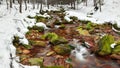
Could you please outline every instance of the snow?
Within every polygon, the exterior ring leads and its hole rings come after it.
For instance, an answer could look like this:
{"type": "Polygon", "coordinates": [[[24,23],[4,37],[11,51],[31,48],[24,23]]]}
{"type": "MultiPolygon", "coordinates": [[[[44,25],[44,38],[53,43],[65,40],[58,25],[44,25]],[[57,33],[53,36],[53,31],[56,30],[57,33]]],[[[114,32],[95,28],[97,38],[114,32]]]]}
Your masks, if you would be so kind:
{"type": "Polygon", "coordinates": [[[64,19],[69,22],[72,20],[68,17],[70,16],[65,16],[64,19]]]}
{"type": "MultiPolygon", "coordinates": [[[[16,49],[13,45],[12,42],[14,34],[15,35],[19,36],[21,39],[20,38],[21,43],[28,44],[28,40],[24,36],[27,31],[28,31],[27,27],[30,26],[32,27],[35,23],[35,19],[31,19],[25,18],[29,15],[33,17],[37,15],[35,14],[39,12],[39,10],[35,9],[33,11],[32,6],[33,5],[28,5],[28,9],[27,11],[23,10],[23,13],[19,13],[18,7],[20,6],[16,5],[13,5],[13,8],[8,8],[8,10],[7,11],[6,6],[7,5],[4,4],[0,5],[0,28],[1,26],[0,33],[0,64],[0,68],[10,68],[11,61],[13,64],[12,66],[15,68],[22,68],[21,66],[25,67],[26,68],[40,68],[37,66],[25,66],[17,62],[18,61],[16,56],[16,49]],[[12,54],[12,57],[16,57],[12,60],[9,58],[11,58],[10,54],[12,54]]],[[[78,6],[77,10],[71,10],[65,11],[70,14],[68,15],[64,18],[68,21],[70,21],[69,16],[76,16],[79,18],[77,19],[85,20],[89,20],[95,23],[97,23],[101,24],[106,22],[117,23],[119,27],[120,25],[120,9],[119,4],[120,6],[120,0],[104,0],[104,5],[102,7],[102,12],[98,11],[94,11],[94,9],[93,5],[92,0],[88,0],[88,6],[84,6],[86,5],[83,3],[82,3],[78,6]],[[93,15],[88,15],[91,13],[93,13],[93,15]]],[[[81,47],[77,47],[82,50],[79,50],[81,51],[75,50],[76,54],[74,55],[80,60],[84,60],[84,57],[81,55],[84,53],[88,53],[85,48],[81,47]]],[[[37,26],[42,26],[46,28],[47,29],[46,25],[45,24],[40,22],[36,24],[37,26]]],[[[48,11],[52,10],[56,10],[56,8],[51,6],[50,5],[50,9],[48,9],[48,11]]],[[[46,17],[50,17],[49,15],[45,13],[46,14],[40,16],[46,17]]],[[[45,11],[48,8],[43,7],[45,11]]],[[[112,48],[115,46],[111,45],[112,48]]],[[[24,10],[24,7],[23,8],[24,10]]]]}
{"type": "MultiPolygon", "coordinates": [[[[12,42],[14,34],[15,35],[19,36],[21,39],[20,38],[21,43],[28,44],[28,40],[24,37],[26,36],[24,36],[27,31],[28,31],[27,26],[29,26],[30,21],[26,22],[23,20],[29,15],[29,11],[24,11],[24,13],[20,14],[19,11],[14,8],[8,9],[7,11],[6,6],[7,5],[0,5],[0,29],[1,27],[0,32],[0,53],[1,51],[0,56],[0,68],[11,68],[10,65],[10,63],[12,67],[15,68],[22,68],[21,65],[23,65],[17,62],[20,62],[15,60],[17,60],[16,57],[16,49],[13,45],[12,42]],[[14,57],[14,59],[12,59],[10,58],[14,57]],[[12,63],[14,64],[11,64],[12,63]]],[[[25,66],[25,68],[39,68],[39,66],[25,66]]],[[[16,5],[15,7],[17,7],[16,5]]],[[[33,12],[34,14],[34,11],[33,12]]]]}
{"type": "Polygon", "coordinates": [[[68,10],[67,13],[69,13],[70,16],[77,16],[78,18],[79,19],[84,20],[88,20],[93,22],[96,23],[102,24],[106,22],[117,23],[120,28],[120,10],[119,3],[120,5],[120,0],[104,0],[104,5],[102,7],[102,12],[99,11],[101,10],[94,11],[94,9],[93,5],[92,0],[88,0],[88,6],[85,6],[83,3],[78,6],[77,10],[68,10]],[[87,15],[91,13],[92,13],[94,14],[90,16],[90,17],[87,15]]]}
{"type": "Polygon", "coordinates": [[[20,43],[22,43],[28,45],[29,43],[27,39],[25,38],[21,39],[20,38],[20,43]]]}
{"type": "Polygon", "coordinates": [[[116,46],[116,43],[114,43],[110,45],[112,49],[113,48],[116,46]]]}
{"type": "Polygon", "coordinates": [[[41,26],[45,28],[45,29],[49,29],[48,28],[43,22],[40,22],[35,24],[36,26],[41,27],[41,26]]]}

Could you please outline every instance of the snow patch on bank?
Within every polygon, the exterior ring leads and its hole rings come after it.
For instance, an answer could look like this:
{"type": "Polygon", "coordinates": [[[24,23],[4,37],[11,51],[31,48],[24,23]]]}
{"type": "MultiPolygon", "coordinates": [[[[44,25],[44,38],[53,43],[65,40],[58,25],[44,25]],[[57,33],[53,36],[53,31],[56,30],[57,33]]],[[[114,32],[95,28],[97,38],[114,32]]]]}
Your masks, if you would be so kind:
{"type": "Polygon", "coordinates": [[[83,20],[87,20],[91,21],[95,23],[102,24],[106,22],[117,23],[120,28],[120,9],[119,4],[120,6],[120,0],[104,0],[104,5],[102,7],[102,11],[101,13],[99,9],[96,11],[94,11],[94,8],[92,0],[88,0],[88,6],[85,6],[83,3],[78,6],[77,10],[70,10],[66,12],[69,13],[70,16],[76,16],[79,18],[77,19],[83,20]],[[88,16],[89,13],[93,13],[94,14],[89,17],[88,16]]]}

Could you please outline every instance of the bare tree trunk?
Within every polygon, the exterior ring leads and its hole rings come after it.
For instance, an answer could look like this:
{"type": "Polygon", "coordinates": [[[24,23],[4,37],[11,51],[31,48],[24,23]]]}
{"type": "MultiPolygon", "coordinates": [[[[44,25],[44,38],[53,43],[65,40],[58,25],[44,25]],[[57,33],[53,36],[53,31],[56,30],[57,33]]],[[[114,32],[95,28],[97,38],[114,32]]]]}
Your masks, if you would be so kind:
{"type": "Polygon", "coordinates": [[[8,0],[6,0],[7,8],[8,10],[8,0]]]}
{"type": "Polygon", "coordinates": [[[28,3],[31,1],[27,0],[27,4],[28,3]]]}
{"type": "Polygon", "coordinates": [[[25,6],[25,10],[27,10],[27,0],[24,0],[25,6]]]}
{"type": "Polygon", "coordinates": [[[41,0],[41,4],[40,11],[38,12],[42,13],[42,5],[43,1],[41,0]]]}
{"type": "Polygon", "coordinates": [[[15,3],[15,0],[13,0],[13,3],[15,3]]]}
{"type": "Polygon", "coordinates": [[[93,0],[94,6],[96,6],[96,0],[93,0]]]}
{"type": "Polygon", "coordinates": [[[73,7],[73,5],[71,1],[70,5],[71,3],[71,10],[73,7]]]}
{"type": "Polygon", "coordinates": [[[87,0],[85,0],[86,4],[87,7],[87,0]]]}
{"type": "Polygon", "coordinates": [[[12,8],[12,0],[10,0],[10,8],[12,8]]]}
{"type": "Polygon", "coordinates": [[[33,9],[35,9],[35,0],[33,0],[33,9]]]}
{"type": "Polygon", "coordinates": [[[101,0],[99,0],[99,1],[100,13],[102,11],[101,6],[101,0]]]}
{"type": "Polygon", "coordinates": [[[39,9],[39,1],[37,4],[37,9],[39,9]]]}
{"type": "Polygon", "coordinates": [[[74,2],[74,9],[76,9],[76,5],[75,2],[77,1],[74,0],[73,4],[74,2]]]}
{"type": "Polygon", "coordinates": [[[20,7],[19,8],[19,12],[22,13],[22,0],[19,0],[20,7]]]}
{"type": "Polygon", "coordinates": [[[47,4],[47,8],[49,9],[49,4],[47,4]]]}

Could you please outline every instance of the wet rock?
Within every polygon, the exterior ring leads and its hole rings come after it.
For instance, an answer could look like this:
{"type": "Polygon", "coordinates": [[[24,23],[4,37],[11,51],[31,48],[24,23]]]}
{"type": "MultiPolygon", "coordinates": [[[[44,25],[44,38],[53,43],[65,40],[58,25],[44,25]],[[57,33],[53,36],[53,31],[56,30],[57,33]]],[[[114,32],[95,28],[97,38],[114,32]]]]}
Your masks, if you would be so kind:
{"type": "Polygon", "coordinates": [[[86,36],[90,36],[89,31],[81,28],[82,27],[78,27],[77,32],[78,30],[79,34],[86,36]]]}
{"type": "Polygon", "coordinates": [[[42,26],[36,26],[36,25],[32,27],[28,27],[29,30],[38,30],[39,32],[43,32],[44,31],[44,27],[42,26]]]}
{"type": "Polygon", "coordinates": [[[53,47],[54,50],[57,54],[62,55],[69,55],[72,49],[71,49],[70,45],[64,44],[60,44],[62,45],[57,45],[53,47]]]}
{"type": "Polygon", "coordinates": [[[120,55],[114,54],[113,53],[110,57],[114,59],[120,60],[120,55]]]}
{"type": "Polygon", "coordinates": [[[120,54],[120,45],[116,45],[113,50],[112,53],[115,54],[120,54]]]}
{"type": "Polygon", "coordinates": [[[27,61],[31,64],[34,65],[41,65],[43,62],[43,57],[39,58],[31,58],[27,61]]]}
{"type": "Polygon", "coordinates": [[[108,55],[111,54],[112,50],[111,46],[110,46],[113,42],[114,44],[114,37],[111,35],[105,35],[105,36],[101,38],[99,42],[98,41],[99,49],[98,54],[104,56],[104,55],[108,55]]]}
{"type": "Polygon", "coordinates": [[[46,35],[45,33],[45,38],[49,39],[51,43],[55,45],[65,43],[69,42],[63,37],[58,36],[56,33],[47,33],[46,35]]]}
{"type": "Polygon", "coordinates": [[[49,56],[53,55],[55,52],[53,51],[48,52],[46,55],[49,56]]]}
{"type": "Polygon", "coordinates": [[[41,41],[37,40],[37,41],[30,40],[30,44],[34,46],[38,46],[45,47],[46,46],[46,42],[45,41],[41,41]]]}
{"type": "Polygon", "coordinates": [[[21,51],[24,53],[22,54],[26,54],[30,53],[30,51],[25,49],[26,50],[21,51]]]}
{"type": "Polygon", "coordinates": [[[55,65],[54,60],[55,62],[55,58],[53,57],[45,57],[44,60],[43,65],[47,67],[50,66],[54,66],[55,65]]]}

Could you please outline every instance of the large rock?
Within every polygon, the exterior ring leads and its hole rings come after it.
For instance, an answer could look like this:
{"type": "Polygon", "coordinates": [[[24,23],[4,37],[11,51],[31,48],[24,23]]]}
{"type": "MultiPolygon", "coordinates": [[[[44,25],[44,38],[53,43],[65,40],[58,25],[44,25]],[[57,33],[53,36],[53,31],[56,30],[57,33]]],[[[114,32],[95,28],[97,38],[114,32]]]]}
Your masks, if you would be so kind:
{"type": "Polygon", "coordinates": [[[104,55],[108,55],[111,54],[112,50],[111,46],[110,46],[113,42],[114,44],[114,37],[111,35],[105,35],[105,36],[101,38],[99,42],[98,41],[99,49],[98,54],[104,56],[104,55]]]}
{"type": "Polygon", "coordinates": [[[61,55],[69,55],[70,54],[72,49],[71,49],[70,45],[64,44],[60,44],[62,45],[57,45],[53,47],[54,51],[58,54],[61,55]]]}

